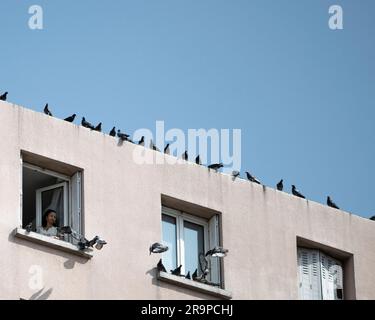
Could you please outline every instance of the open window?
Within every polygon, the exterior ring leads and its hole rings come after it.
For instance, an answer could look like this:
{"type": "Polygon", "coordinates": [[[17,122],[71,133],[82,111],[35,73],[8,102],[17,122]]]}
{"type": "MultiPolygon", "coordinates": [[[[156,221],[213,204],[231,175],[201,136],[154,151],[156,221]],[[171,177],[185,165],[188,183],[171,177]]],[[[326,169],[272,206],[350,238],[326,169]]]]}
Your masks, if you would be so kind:
{"type": "MultiPolygon", "coordinates": [[[[181,265],[181,273],[186,275],[189,271],[191,276],[197,270],[198,277],[202,275],[202,266],[205,260],[204,256],[207,251],[219,245],[219,223],[218,216],[215,215],[208,219],[203,218],[177,210],[166,207],[162,207],[162,235],[163,243],[169,247],[169,250],[163,254],[163,263],[168,272],[181,265]]],[[[207,280],[215,284],[221,285],[220,268],[220,262],[218,257],[212,257],[207,259],[209,271],[207,280]]]]}
{"type": "MultiPolygon", "coordinates": [[[[37,165],[34,158],[33,164],[22,160],[22,190],[21,199],[22,227],[24,228],[31,223],[32,224],[31,231],[38,232],[42,226],[42,219],[44,212],[48,209],[56,210],[56,227],[69,226],[79,233],[82,233],[82,216],[81,212],[82,204],[82,188],[81,184],[82,176],[82,171],[72,167],[69,171],[63,173],[53,170],[54,162],[49,162],[48,168],[37,165]]],[[[75,243],[72,238],[65,236],[65,240],[75,243]]],[[[61,166],[56,166],[57,169],[61,169],[61,166]]],[[[43,165],[42,159],[40,164],[43,165]]]]}

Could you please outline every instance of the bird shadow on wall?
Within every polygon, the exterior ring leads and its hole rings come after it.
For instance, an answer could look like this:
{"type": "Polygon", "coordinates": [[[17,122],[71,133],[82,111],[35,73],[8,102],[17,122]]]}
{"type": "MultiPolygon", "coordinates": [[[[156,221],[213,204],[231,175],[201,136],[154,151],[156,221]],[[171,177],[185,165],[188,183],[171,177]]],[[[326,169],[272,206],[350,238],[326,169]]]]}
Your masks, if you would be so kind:
{"type": "Polygon", "coordinates": [[[44,292],[43,293],[44,289],[43,287],[42,289],[32,295],[28,300],[47,300],[51,294],[53,290],[52,288],[51,288],[44,292]]]}

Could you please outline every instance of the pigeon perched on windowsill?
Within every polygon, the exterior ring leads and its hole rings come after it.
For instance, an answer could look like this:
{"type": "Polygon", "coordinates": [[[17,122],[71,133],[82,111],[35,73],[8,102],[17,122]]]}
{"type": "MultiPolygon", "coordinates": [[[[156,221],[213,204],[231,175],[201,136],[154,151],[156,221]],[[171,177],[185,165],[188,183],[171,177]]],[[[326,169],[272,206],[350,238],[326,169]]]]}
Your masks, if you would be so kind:
{"type": "Polygon", "coordinates": [[[28,233],[32,231],[32,222],[30,222],[25,228],[26,232],[28,232],[28,233]]]}
{"type": "Polygon", "coordinates": [[[172,275],[181,276],[181,271],[182,265],[180,265],[180,266],[173,270],[171,270],[171,273],[172,275]]]}
{"type": "Polygon", "coordinates": [[[160,259],[157,265],[157,270],[160,272],[167,272],[165,267],[164,266],[162,262],[162,259],[160,259]]]}
{"type": "Polygon", "coordinates": [[[195,280],[198,278],[198,269],[196,269],[192,275],[192,279],[195,280]]]}

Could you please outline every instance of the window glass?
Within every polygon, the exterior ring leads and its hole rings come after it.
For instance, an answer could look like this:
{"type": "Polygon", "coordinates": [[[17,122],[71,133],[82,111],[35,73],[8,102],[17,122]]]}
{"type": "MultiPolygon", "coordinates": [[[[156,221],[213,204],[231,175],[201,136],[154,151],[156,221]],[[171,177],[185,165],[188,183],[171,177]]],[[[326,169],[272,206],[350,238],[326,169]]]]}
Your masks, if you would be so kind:
{"type": "Polygon", "coordinates": [[[163,243],[169,247],[169,250],[164,253],[162,258],[163,260],[163,264],[168,272],[176,268],[177,266],[177,237],[176,218],[162,214],[162,229],[163,243]]]}
{"type": "Polygon", "coordinates": [[[185,271],[186,275],[190,270],[190,275],[198,268],[198,275],[202,274],[201,273],[201,269],[199,263],[199,255],[200,253],[204,254],[204,230],[203,226],[187,221],[184,221],[184,241],[185,263],[185,271]]]}

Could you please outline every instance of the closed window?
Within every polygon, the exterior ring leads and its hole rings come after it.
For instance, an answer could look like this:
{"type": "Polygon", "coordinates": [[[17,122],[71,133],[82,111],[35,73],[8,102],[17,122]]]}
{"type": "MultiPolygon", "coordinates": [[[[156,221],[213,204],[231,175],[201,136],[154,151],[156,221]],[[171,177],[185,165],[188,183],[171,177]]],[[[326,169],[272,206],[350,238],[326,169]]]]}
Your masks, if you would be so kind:
{"type": "MultiPolygon", "coordinates": [[[[162,212],[162,235],[163,243],[169,247],[169,250],[162,255],[163,263],[169,273],[182,264],[181,273],[185,275],[189,272],[191,276],[196,270],[199,277],[202,273],[202,267],[204,264],[204,257],[206,252],[210,249],[219,245],[219,239],[218,216],[216,215],[209,219],[205,219],[172,209],[163,207],[162,212]]],[[[220,284],[220,264],[217,258],[207,259],[209,270],[208,280],[216,284],[220,284]]]]}
{"type": "Polygon", "coordinates": [[[318,250],[303,248],[298,248],[298,260],[299,282],[299,298],[303,300],[340,300],[344,299],[343,292],[343,274],[342,263],[338,260],[333,258],[318,250]]]}

